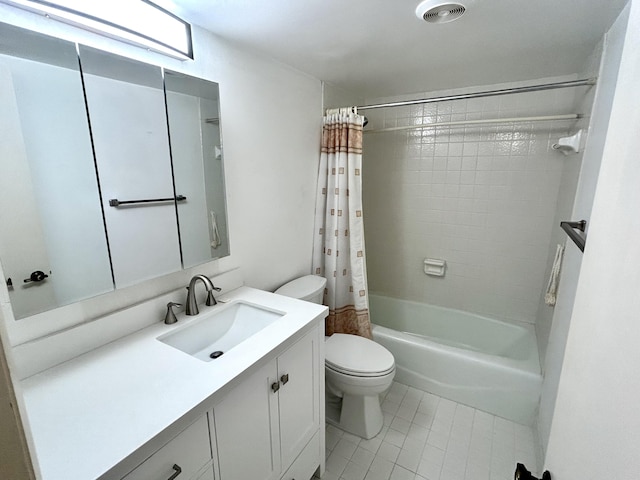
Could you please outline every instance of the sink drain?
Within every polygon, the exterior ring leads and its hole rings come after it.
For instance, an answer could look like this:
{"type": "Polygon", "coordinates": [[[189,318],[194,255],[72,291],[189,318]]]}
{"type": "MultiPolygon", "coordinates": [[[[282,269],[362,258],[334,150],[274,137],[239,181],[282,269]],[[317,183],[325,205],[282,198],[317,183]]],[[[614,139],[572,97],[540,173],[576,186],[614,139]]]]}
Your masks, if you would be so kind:
{"type": "Polygon", "coordinates": [[[222,356],[224,352],[222,351],[214,351],[209,355],[211,359],[216,359],[221,356],[222,356]]]}

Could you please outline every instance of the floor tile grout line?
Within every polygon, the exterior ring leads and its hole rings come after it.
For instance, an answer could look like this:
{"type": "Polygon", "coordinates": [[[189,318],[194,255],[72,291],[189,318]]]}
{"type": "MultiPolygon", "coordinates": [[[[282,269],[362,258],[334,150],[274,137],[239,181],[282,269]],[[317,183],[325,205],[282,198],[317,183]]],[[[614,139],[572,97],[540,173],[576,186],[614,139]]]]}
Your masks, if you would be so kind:
{"type": "MultiPolygon", "coordinates": [[[[516,438],[518,433],[532,439],[534,434],[530,427],[522,426],[515,423],[458,403],[409,387],[394,382],[391,388],[384,397],[382,401],[386,400],[390,394],[400,398],[400,405],[417,404],[412,415],[410,421],[395,414],[386,413],[383,428],[383,435],[374,437],[380,441],[374,453],[361,445],[364,440],[358,438],[334,426],[327,425],[327,429],[335,429],[335,435],[339,435],[338,440],[334,442],[333,448],[327,448],[327,460],[334,452],[341,440],[349,441],[357,439],[349,458],[341,457],[346,463],[340,474],[336,475],[329,471],[331,477],[340,480],[350,480],[343,475],[350,463],[354,465],[356,470],[360,470],[358,478],[364,469],[364,477],[355,480],[364,480],[371,473],[371,478],[380,478],[372,469],[378,457],[392,465],[389,473],[384,475],[384,480],[388,480],[394,475],[394,471],[407,470],[412,478],[423,479],[418,472],[426,452],[429,447],[437,448],[442,454],[442,460],[439,464],[439,472],[436,478],[431,478],[427,480],[441,480],[448,452],[454,452],[448,449],[457,443],[463,445],[463,466],[462,473],[455,475],[460,480],[473,477],[469,476],[471,447],[474,437],[474,432],[480,431],[475,426],[487,421],[482,418],[490,420],[489,430],[485,439],[488,443],[488,452],[485,456],[485,469],[489,475],[483,478],[494,478],[494,451],[496,438],[512,437],[511,458],[520,453],[527,453],[516,448],[516,438]],[[409,434],[414,426],[428,431],[427,438],[421,439],[414,439],[416,443],[421,445],[420,460],[414,470],[398,463],[403,450],[408,451],[404,448],[410,438],[409,434]],[[453,413],[447,413],[449,427],[444,448],[428,443],[439,406],[443,405],[443,411],[452,409],[453,413]],[[432,418],[429,427],[424,427],[414,422],[421,405],[427,397],[432,404],[432,418]],[[351,460],[360,447],[374,456],[368,466],[359,464],[351,460]],[[394,461],[379,456],[380,449],[384,442],[392,446],[399,451],[394,457],[394,461]],[[468,424],[462,430],[468,430],[468,436],[459,442],[452,436],[455,425],[468,424]],[[391,428],[396,418],[401,420],[395,426],[409,424],[407,433],[391,428]],[[385,442],[389,430],[393,430],[397,443],[402,439],[401,446],[390,442],[385,442]],[[460,421],[466,415],[470,416],[469,420],[460,421]],[[501,428],[505,429],[500,433],[501,428]]],[[[521,444],[531,448],[530,457],[535,461],[537,453],[534,442],[525,442],[521,444]]],[[[327,440],[331,436],[328,431],[327,440]]],[[[507,474],[506,469],[502,473],[507,474]]]]}

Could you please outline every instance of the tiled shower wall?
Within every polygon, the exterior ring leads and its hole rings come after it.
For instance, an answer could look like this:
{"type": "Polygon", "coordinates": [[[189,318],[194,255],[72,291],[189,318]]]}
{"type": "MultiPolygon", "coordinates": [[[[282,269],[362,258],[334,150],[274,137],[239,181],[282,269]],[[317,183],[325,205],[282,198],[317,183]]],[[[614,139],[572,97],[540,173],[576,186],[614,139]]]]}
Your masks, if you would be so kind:
{"type": "MultiPolygon", "coordinates": [[[[370,291],[390,296],[469,311],[511,321],[535,323],[540,295],[547,282],[545,274],[565,156],[551,147],[560,137],[575,131],[575,121],[509,123],[505,125],[430,128],[395,132],[365,133],[363,181],[368,278],[370,291]],[[426,257],[447,260],[447,271],[444,277],[425,276],[423,262],[426,257]]],[[[574,113],[587,88],[581,87],[366,111],[369,122],[365,132],[376,129],[427,123],[502,117],[516,117],[574,113]]],[[[380,99],[367,99],[367,104],[456,93],[461,91],[446,91],[380,99]]],[[[476,87],[465,91],[483,91],[520,85],[511,84],[476,87]]],[[[526,84],[565,80],[573,78],[533,80],[526,84]]]]}

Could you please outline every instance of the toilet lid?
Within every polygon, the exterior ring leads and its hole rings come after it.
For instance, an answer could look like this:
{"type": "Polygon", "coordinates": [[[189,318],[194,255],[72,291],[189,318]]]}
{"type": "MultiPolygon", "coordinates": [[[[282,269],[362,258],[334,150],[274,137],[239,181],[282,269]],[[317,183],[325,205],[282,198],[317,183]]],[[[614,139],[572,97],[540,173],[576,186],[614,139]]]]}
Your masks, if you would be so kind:
{"type": "Polygon", "coordinates": [[[315,275],[308,275],[293,280],[278,288],[274,293],[298,299],[306,299],[322,291],[325,287],[326,283],[326,279],[323,277],[315,275]]]}
{"type": "Polygon", "coordinates": [[[383,346],[366,338],[354,335],[336,333],[326,339],[325,346],[325,360],[326,366],[334,370],[348,375],[361,376],[381,376],[391,372],[395,367],[393,355],[383,346]]]}

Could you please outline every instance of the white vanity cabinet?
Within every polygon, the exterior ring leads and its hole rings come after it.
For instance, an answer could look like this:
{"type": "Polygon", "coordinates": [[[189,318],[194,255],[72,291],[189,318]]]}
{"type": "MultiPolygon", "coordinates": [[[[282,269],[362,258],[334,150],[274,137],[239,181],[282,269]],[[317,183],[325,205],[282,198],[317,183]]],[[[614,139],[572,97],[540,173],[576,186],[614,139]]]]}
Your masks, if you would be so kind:
{"type": "Polygon", "coordinates": [[[321,453],[319,442],[320,412],[320,377],[319,352],[321,337],[316,327],[232,389],[213,409],[214,425],[212,429],[212,439],[217,446],[220,480],[277,480],[294,464],[295,472],[304,472],[307,478],[291,477],[297,480],[308,480],[320,463],[321,453]]]}
{"type": "Polygon", "coordinates": [[[236,384],[204,404],[198,419],[185,428],[126,475],[109,475],[102,479],[146,480],[309,480],[324,458],[324,433],[321,429],[323,385],[322,351],[324,339],[319,326],[316,325],[305,333],[287,341],[257,362],[252,370],[238,376],[236,384]]]}

